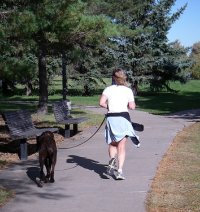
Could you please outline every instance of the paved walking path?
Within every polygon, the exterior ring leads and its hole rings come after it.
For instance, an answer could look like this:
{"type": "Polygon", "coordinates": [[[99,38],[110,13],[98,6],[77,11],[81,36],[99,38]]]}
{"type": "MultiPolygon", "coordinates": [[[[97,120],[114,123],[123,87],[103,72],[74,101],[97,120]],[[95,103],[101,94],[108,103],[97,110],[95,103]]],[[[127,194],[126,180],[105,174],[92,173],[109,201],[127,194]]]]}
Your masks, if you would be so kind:
{"type": "MultiPolygon", "coordinates": [[[[132,119],[139,123],[143,123],[145,127],[144,132],[138,133],[142,143],[140,148],[136,148],[129,139],[127,146],[127,154],[124,169],[126,180],[122,181],[117,181],[110,177],[106,176],[105,172],[108,159],[107,146],[104,140],[104,127],[102,127],[94,137],[86,143],[75,148],[69,149],[65,149],[73,142],[74,145],[89,138],[97,128],[94,127],[79,134],[76,140],[69,139],[60,145],[58,151],[58,161],[56,166],[55,177],[56,182],[53,184],[45,184],[43,188],[39,188],[35,182],[36,177],[39,177],[39,170],[38,161],[31,159],[17,164],[5,170],[0,172],[0,183],[4,186],[15,190],[16,197],[0,209],[1,212],[34,212],[38,211],[45,212],[59,212],[57,211],[78,212],[141,212],[145,212],[145,200],[146,196],[156,172],[158,165],[177,133],[181,131],[184,127],[188,126],[200,119],[200,110],[187,111],[169,116],[157,116],[136,110],[130,112],[132,119]]],[[[88,108],[89,110],[101,113],[106,111],[99,108],[88,108]]]]}

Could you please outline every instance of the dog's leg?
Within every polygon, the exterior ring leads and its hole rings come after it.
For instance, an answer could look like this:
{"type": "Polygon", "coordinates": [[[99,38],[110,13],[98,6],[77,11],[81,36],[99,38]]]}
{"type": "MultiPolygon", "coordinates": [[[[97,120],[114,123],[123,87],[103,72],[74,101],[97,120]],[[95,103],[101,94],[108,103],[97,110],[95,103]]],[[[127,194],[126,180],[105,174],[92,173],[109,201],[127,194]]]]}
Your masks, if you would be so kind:
{"type": "Polygon", "coordinates": [[[50,172],[51,162],[50,158],[46,158],[45,161],[45,165],[47,173],[46,176],[46,181],[49,181],[50,176],[50,172]]]}
{"type": "Polygon", "coordinates": [[[52,158],[51,172],[50,181],[52,183],[56,182],[55,181],[54,177],[54,173],[56,162],[57,156],[57,152],[55,152],[52,158]]]}
{"type": "Polygon", "coordinates": [[[43,169],[44,165],[44,158],[40,158],[40,181],[44,181],[45,182],[46,181],[45,176],[43,169]]]}

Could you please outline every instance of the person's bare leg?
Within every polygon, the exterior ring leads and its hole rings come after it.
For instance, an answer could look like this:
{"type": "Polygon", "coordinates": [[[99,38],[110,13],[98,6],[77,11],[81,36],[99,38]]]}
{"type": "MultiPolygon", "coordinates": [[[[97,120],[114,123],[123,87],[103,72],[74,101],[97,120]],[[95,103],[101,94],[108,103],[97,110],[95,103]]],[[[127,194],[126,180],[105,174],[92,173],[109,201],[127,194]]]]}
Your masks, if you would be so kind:
{"type": "Polygon", "coordinates": [[[115,158],[117,154],[117,147],[114,143],[114,141],[111,145],[110,143],[108,150],[110,158],[115,158]]]}
{"type": "Polygon", "coordinates": [[[125,161],[126,151],[125,152],[126,140],[128,139],[124,138],[118,143],[117,147],[118,161],[118,169],[122,171],[123,166],[125,161]]]}
{"type": "Polygon", "coordinates": [[[106,171],[108,175],[113,175],[114,173],[114,171],[116,167],[115,168],[116,164],[116,160],[115,158],[117,154],[117,145],[116,147],[117,143],[116,142],[112,142],[109,146],[108,150],[110,158],[108,166],[106,171]]]}

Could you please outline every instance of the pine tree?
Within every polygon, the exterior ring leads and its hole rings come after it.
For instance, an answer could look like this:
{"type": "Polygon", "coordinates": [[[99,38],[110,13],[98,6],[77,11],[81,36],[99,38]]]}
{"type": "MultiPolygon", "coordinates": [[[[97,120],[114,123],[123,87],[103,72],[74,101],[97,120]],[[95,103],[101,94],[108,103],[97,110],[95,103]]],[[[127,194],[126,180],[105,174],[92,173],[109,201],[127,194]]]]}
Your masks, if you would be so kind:
{"type": "Polygon", "coordinates": [[[120,1],[107,1],[114,4],[114,7],[110,10],[105,11],[112,16],[116,23],[126,26],[130,30],[124,30],[123,36],[113,39],[112,42],[116,44],[110,51],[113,55],[114,58],[118,60],[118,65],[124,67],[127,71],[131,83],[133,83],[134,79],[148,81],[150,84],[152,89],[157,90],[165,88],[169,90],[169,80],[177,80],[183,82],[186,80],[184,72],[185,69],[191,66],[191,62],[188,57],[186,57],[188,50],[187,48],[174,49],[174,45],[169,43],[168,44],[167,33],[172,25],[181,15],[184,11],[187,5],[185,5],[173,14],[170,13],[171,9],[175,2],[175,0],[161,0],[157,1],[153,0],[147,0],[142,2],[136,1],[124,0],[120,7],[120,1]],[[179,59],[181,56],[182,60],[179,59]]]}
{"type": "Polygon", "coordinates": [[[48,91],[47,64],[46,65],[47,56],[51,56],[60,55],[69,51],[73,50],[75,46],[87,46],[89,43],[95,45],[107,39],[108,37],[118,33],[116,28],[109,18],[102,15],[96,15],[90,14],[87,8],[90,1],[81,1],[77,0],[69,1],[65,0],[57,1],[46,0],[38,1],[27,1],[25,2],[21,0],[13,1],[6,0],[1,8],[1,14],[6,13],[6,18],[1,26],[2,32],[6,41],[6,45],[9,46],[8,55],[14,55],[15,57],[20,54],[32,53],[36,55],[38,59],[39,83],[39,112],[47,113],[48,91]],[[10,53],[12,49],[14,49],[14,53],[10,53]],[[20,45],[22,48],[18,49],[20,45]]]}

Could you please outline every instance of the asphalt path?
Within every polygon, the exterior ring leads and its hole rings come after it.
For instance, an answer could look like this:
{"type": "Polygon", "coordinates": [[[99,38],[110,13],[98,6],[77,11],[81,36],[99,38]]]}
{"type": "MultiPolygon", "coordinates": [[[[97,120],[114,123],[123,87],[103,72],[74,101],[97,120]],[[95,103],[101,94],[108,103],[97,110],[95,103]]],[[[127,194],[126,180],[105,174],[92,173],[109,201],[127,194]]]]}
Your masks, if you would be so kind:
{"type": "MultiPolygon", "coordinates": [[[[129,112],[133,121],[144,125],[144,131],[136,133],[140,136],[141,143],[141,147],[137,148],[132,144],[131,140],[128,140],[127,147],[126,161],[124,167],[124,173],[127,180],[119,181],[105,174],[106,166],[109,160],[107,148],[104,138],[104,126],[86,143],[79,145],[90,137],[96,131],[98,127],[92,127],[79,133],[75,138],[66,139],[63,143],[58,146],[58,158],[55,173],[55,183],[51,184],[45,184],[41,189],[37,184],[37,179],[39,176],[39,166],[37,157],[33,159],[19,162],[0,172],[0,181],[2,186],[15,190],[15,197],[4,206],[0,208],[0,212],[34,212],[38,211],[45,212],[102,212],[145,212],[145,200],[160,161],[172,142],[176,135],[186,127],[200,120],[200,110],[195,110],[185,111],[167,116],[158,116],[136,110],[129,112]],[[78,147],[70,148],[77,145],[78,147]]],[[[96,113],[105,113],[105,109],[91,107],[86,109],[96,113]]]]}

